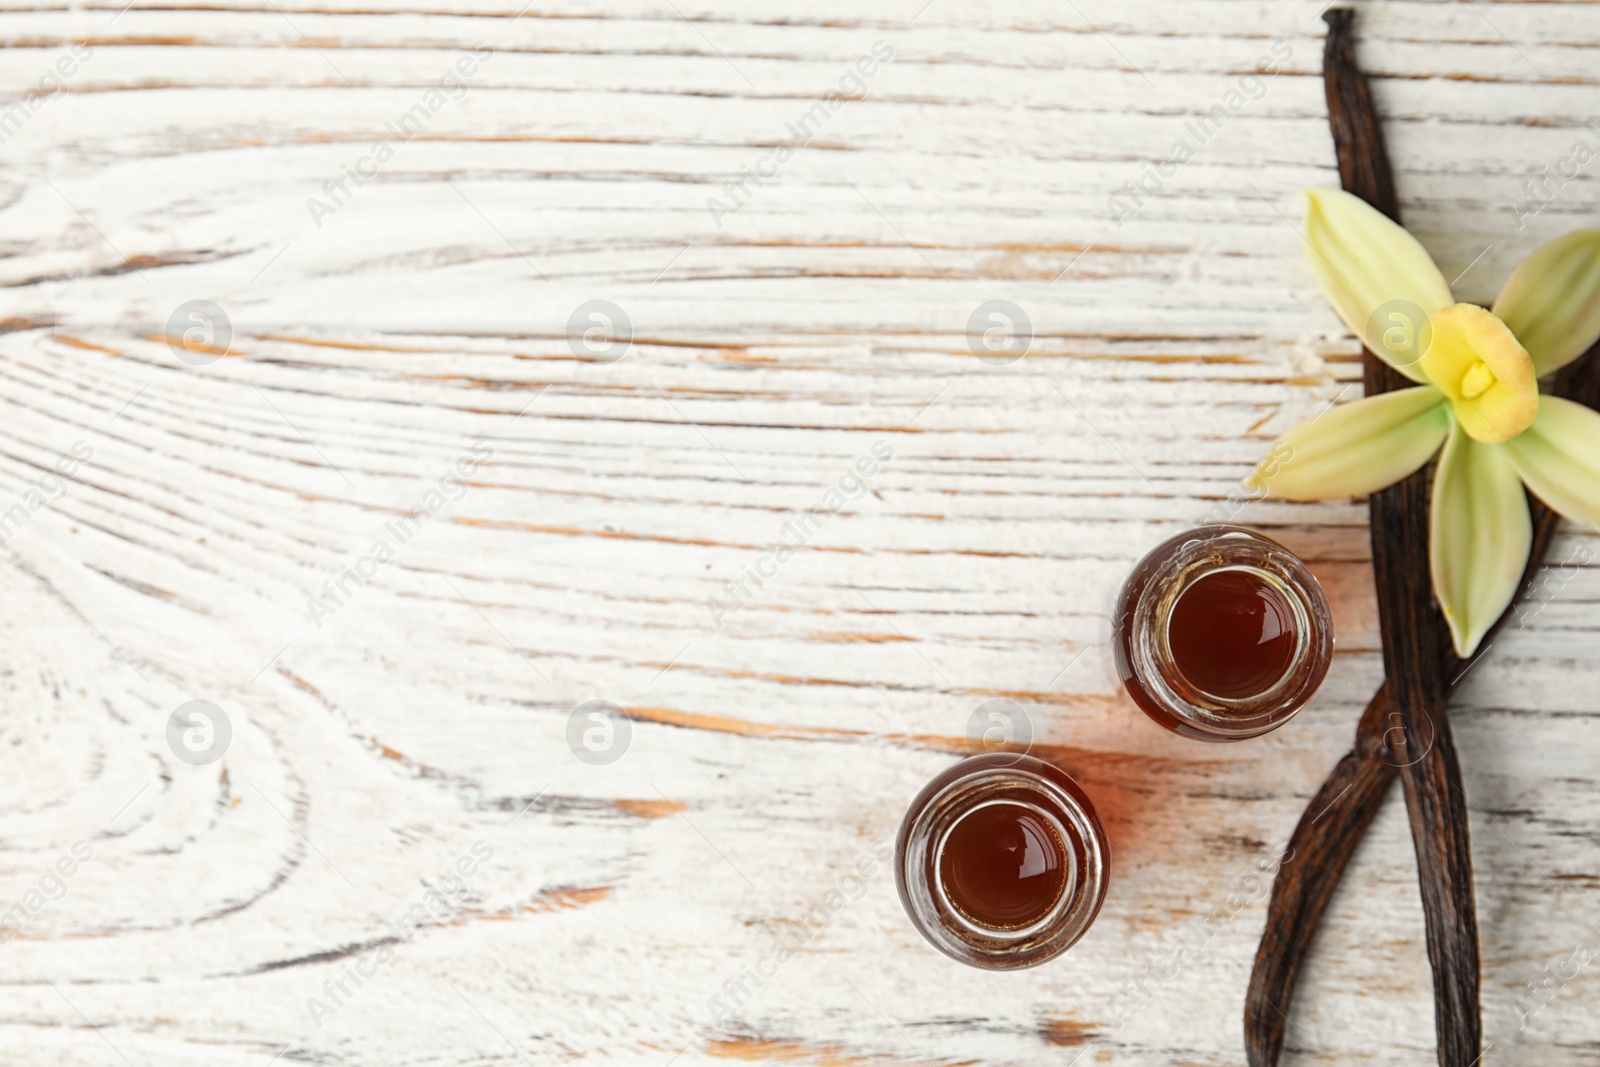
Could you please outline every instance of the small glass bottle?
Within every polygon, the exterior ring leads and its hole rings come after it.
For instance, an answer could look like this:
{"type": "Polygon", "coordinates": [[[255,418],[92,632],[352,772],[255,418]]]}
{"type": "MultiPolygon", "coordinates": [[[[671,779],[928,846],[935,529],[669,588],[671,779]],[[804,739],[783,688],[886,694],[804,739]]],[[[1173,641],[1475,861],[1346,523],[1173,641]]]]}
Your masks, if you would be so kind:
{"type": "Polygon", "coordinates": [[[1265,734],[1283,724],[1311,699],[1330,668],[1333,646],[1332,618],[1320,584],[1295,554],[1261,533],[1239,526],[1217,525],[1186,532],[1163,543],[1143,558],[1123,586],[1115,613],[1113,651],[1119,675],[1135,701],[1157,723],[1184,736],[1212,742],[1236,741],[1265,734]]]}
{"type": "Polygon", "coordinates": [[[986,969],[1017,969],[1041,964],[1065,952],[1087,932],[1105,898],[1109,877],[1109,845],[1088,796],[1067,774],[1037,758],[996,752],[967,758],[934,778],[916,797],[903,820],[897,839],[895,876],[902,903],[917,929],[935,947],[958,961],[986,969]]]}

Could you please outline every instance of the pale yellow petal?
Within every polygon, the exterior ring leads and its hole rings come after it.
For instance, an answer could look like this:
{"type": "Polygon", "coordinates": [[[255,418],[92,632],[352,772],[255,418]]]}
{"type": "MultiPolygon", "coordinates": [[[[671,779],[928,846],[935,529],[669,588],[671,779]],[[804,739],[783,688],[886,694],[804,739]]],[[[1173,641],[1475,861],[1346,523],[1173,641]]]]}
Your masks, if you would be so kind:
{"type": "Polygon", "coordinates": [[[1432,315],[1432,341],[1420,365],[1427,378],[1448,397],[1464,430],[1479,443],[1503,443],[1528,428],[1539,410],[1538,384],[1532,360],[1508,327],[1494,314],[1476,305],[1457,304],[1432,315]]]}
{"type": "Polygon", "coordinates": [[[1429,385],[1382,394],[1331,408],[1292,429],[1276,443],[1246,484],[1266,489],[1271,495],[1293,500],[1313,500],[1366,495],[1397,482],[1425,464],[1441,447],[1448,431],[1449,418],[1443,393],[1429,385]]]}
{"type": "Polygon", "coordinates": [[[1435,593],[1447,620],[1457,654],[1464,658],[1474,653],[1488,630],[1512,602],[1521,581],[1531,549],[1532,527],[1526,496],[1505,445],[1487,445],[1474,440],[1452,421],[1451,432],[1441,455],[1433,487],[1430,521],[1430,562],[1435,593]]]}
{"type": "Polygon", "coordinates": [[[1600,338],[1600,228],[1575,232],[1543,245],[1516,268],[1491,309],[1504,320],[1532,358],[1539,376],[1547,375],[1585,352],[1600,338]]]}
{"type": "Polygon", "coordinates": [[[1359,198],[1339,190],[1306,190],[1308,206],[1305,228],[1309,262],[1322,289],[1351,330],[1379,356],[1415,382],[1426,381],[1416,364],[1427,347],[1426,329],[1427,317],[1453,303],[1449,286],[1426,250],[1410,233],[1359,198]]]}
{"type": "Polygon", "coordinates": [[[1556,512],[1574,521],[1600,528],[1600,414],[1581,404],[1547,395],[1541,398],[1540,412],[1530,428],[1505,446],[1510,460],[1530,491],[1556,512]]]}

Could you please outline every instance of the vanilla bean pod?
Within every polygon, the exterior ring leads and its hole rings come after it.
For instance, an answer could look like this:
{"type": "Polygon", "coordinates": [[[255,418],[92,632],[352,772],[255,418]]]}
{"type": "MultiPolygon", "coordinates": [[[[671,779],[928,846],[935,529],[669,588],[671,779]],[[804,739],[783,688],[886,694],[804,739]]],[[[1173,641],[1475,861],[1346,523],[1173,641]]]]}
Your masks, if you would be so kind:
{"type": "MultiPolygon", "coordinates": [[[[1246,1004],[1245,1037],[1250,1067],[1276,1067],[1295,983],[1317,926],[1359,840],[1364,835],[1397,773],[1403,772],[1426,917],[1429,954],[1434,973],[1439,1062],[1446,1067],[1469,1067],[1480,1058],[1479,965],[1464,791],[1444,709],[1449,691],[1471,665],[1455,657],[1426,583],[1428,472],[1424,471],[1372,497],[1372,538],[1387,678],[1361,719],[1354,749],[1338,764],[1307,810],[1290,841],[1289,859],[1276,880],[1246,1004]]],[[[1385,146],[1368,86],[1355,61],[1351,30],[1353,11],[1330,10],[1323,72],[1342,185],[1398,222],[1399,212],[1385,146]]],[[[1600,398],[1599,345],[1564,374],[1554,392],[1593,406],[1600,398]]],[[[1532,583],[1560,519],[1533,500],[1534,540],[1519,597],[1532,583]]],[[[1368,396],[1411,384],[1368,352],[1364,356],[1364,378],[1368,396]]],[[[1514,613],[1515,605],[1497,621],[1496,632],[1514,613]]]]}
{"type": "MultiPolygon", "coordinates": [[[[1297,978],[1322,916],[1355,849],[1387,795],[1405,755],[1389,746],[1390,733],[1399,733],[1386,686],[1379,688],[1358,724],[1354,747],[1336,766],[1308,806],[1287,845],[1286,860],[1275,881],[1269,903],[1266,925],[1255,962],[1245,1008],[1245,1043],[1249,1067],[1277,1067],[1297,978]]],[[[1563,371],[1551,393],[1593,407],[1600,407],[1600,344],[1563,371]]],[[[1532,498],[1533,544],[1518,598],[1519,602],[1539,576],[1545,554],[1560,524],[1560,517],[1532,498]]],[[[1471,660],[1461,661],[1448,646],[1443,652],[1443,668],[1452,689],[1490,646],[1495,636],[1519,613],[1515,602],[1497,622],[1471,660]]]]}
{"type": "MultiPolygon", "coordinates": [[[[1426,468],[1369,497],[1369,527],[1388,697],[1397,734],[1392,735],[1411,824],[1424,912],[1427,947],[1433,974],[1438,1061],[1442,1067],[1472,1067],[1480,1058],[1479,957],[1467,812],[1453,736],[1445,711],[1449,682],[1441,652],[1448,638],[1444,619],[1433,602],[1428,556],[1431,471],[1426,468]]],[[[1355,60],[1352,36],[1353,11],[1339,8],[1324,15],[1329,27],[1324,57],[1326,97],[1343,186],[1400,222],[1387,153],[1367,82],[1355,60]]],[[[1411,384],[1403,376],[1366,350],[1363,360],[1365,395],[1372,396],[1411,384]]]]}
{"type": "Polygon", "coordinates": [[[1284,861],[1274,881],[1266,921],[1246,997],[1244,1016],[1245,1046],[1249,1067],[1277,1067],[1298,977],[1320,921],[1357,846],[1387,796],[1397,772],[1396,763],[1384,758],[1392,707],[1386,685],[1379,689],[1360,720],[1354,748],[1337,764],[1304,812],[1284,852],[1284,861]]]}

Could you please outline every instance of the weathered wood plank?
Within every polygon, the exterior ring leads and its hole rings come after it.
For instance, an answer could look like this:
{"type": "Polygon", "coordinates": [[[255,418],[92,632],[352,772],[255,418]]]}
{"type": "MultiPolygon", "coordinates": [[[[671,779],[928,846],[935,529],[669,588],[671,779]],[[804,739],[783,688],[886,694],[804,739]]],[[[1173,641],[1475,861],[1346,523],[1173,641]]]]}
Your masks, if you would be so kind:
{"type": "MultiPolygon", "coordinates": [[[[409,4],[3,7],[0,97],[19,100],[76,44],[91,53],[0,145],[0,515],[35,489],[51,499],[3,544],[0,911],[40,896],[0,955],[8,1061],[39,1064],[510,1063],[605,1055],[626,1063],[761,1062],[1232,1063],[1261,902],[1233,905],[1338,755],[1380,672],[1362,505],[1243,502],[1236,481],[1276,433],[1358,387],[1359,349],[1316,295],[1293,230],[1296,188],[1335,182],[1318,78],[1317,4],[1237,2],[955,5],[563,3],[538,7],[409,4]],[[998,696],[1022,703],[1051,754],[1095,792],[1116,846],[1116,880],[1099,925],[1067,958],[1033,973],[996,977],[942,964],[905,922],[885,867],[758,990],[746,975],[893,832],[909,796],[958,751],[973,707],[998,696]],[[1340,633],[1337,668],[1315,706],[1278,735],[1224,750],[1169,739],[1118,696],[1105,648],[1110,600],[1132,561],[1163,536],[1222,513],[1267,526],[1309,558],[1331,593],[1340,633]],[[894,52],[739,211],[716,218],[706,202],[761,164],[877,40],[894,52]],[[735,612],[727,591],[874,446],[889,452],[867,484],[735,612]],[[331,215],[310,210],[479,40],[494,51],[331,215]],[[1121,226],[1111,199],[1229,93],[1263,86],[1121,226]],[[233,330],[230,356],[203,367],[179,362],[163,338],[175,307],[199,298],[221,305],[233,330]],[[616,764],[589,767],[567,748],[568,713],[597,698],[633,714],[632,746],[616,764]],[[166,719],[192,698],[223,706],[234,737],[220,762],[190,767],[167,747],[166,719]],[[599,298],[624,308],[636,342],[615,364],[577,359],[566,336],[574,309],[599,298]],[[1020,305],[1034,332],[1025,360],[987,365],[969,347],[968,318],[989,299],[1020,305]],[[1144,1001],[1125,992],[1219,906],[1205,951],[1144,1001]],[[415,535],[398,544],[393,525],[462,460],[477,460],[415,535]],[[325,589],[382,540],[395,554],[333,604],[325,589]],[[43,877],[81,839],[94,853],[56,886],[43,877]],[[58,496],[51,472],[77,446],[90,450],[58,496]],[[1241,83],[1283,41],[1281,74],[1241,83]]],[[[1597,537],[1570,530],[1555,547],[1547,592],[1460,691],[1454,721],[1475,815],[1489,1063],[1579,1064],[1594,1059],[1593,974],[1584,967],[1518,1029],[1527,990],[1585,939],[1600,889],[1593,714],[1597,537]]],[[[1405,213],[1466,299],[1487,299],[1523,254],[1595,215],[1588,168],[1532,213],[1522,184],[1599,135],[1595,4],[1364,4],[1363,59],[1387,115],[1405,213]]],[[[1432,1044],[1427,972],[1408,836],[1399,808],[1383,813],[1333,904],[1290,1023],[1291,1062],[1417,1063],[1432,1044]]]]}

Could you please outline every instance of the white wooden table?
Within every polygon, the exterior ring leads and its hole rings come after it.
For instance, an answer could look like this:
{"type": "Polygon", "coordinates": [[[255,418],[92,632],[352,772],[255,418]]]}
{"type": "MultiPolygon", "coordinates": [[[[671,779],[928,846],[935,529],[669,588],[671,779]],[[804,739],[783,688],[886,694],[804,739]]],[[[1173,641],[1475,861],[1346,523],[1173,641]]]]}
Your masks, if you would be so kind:
{"type": "MultiPolygon", "coordinates": [[[[810,1063],[1233,1064],[1263,901],[1225,904],[1290,831],[1381,677],[1363,505],[1246,501],[1235,485],[1279,431],[1359,387],[1358,347],[1318,296],[1299,249],[1297,188],[1336,184],[1320,79],[1321,3],[1229,0],[842,0],[774,5],[715,0],[546,0],[464,3],[25,4],[0,12],[0,135],[0,606],[0,926],[0,1044],[6,1064],[255,1067],[282,1064],[810,1063]],[[1091,936],[1053,965],[997,976],[944,961],[911,930],[880,859],[913,792],[961,751],[973,709],[1003,697],[1027,709],[1043,753],[1078,775],[1099,802],[1116,850],[1113,889],[1091,936]],[[1222,514],[1267,527],[1310,560],[1336,605],[1338,664],[1312,708],[1265,740],[1214,748],[1164,735],[1118,691],[1107,656],[1108,605],[1131,563],[1163,537],[1222,514]],[[613,763],[580,761],[567,741],[574,707],[596,699],[627,709],[632,737],[613,763]],[[213,763],[180,760],[166,724],[194,699],[222,708],[232,735],[213,763]],[[1024,359],[975,356],[968,321],[990,300],[1015,304],[1031,325],[1024,359]],[[1135,1012],[1124,992],[1220,906],[1232,917],[1135,1012]],[[211,301],[214,361],[178,359],[168,320],[189,301],[211,301]],[[632,343],[587,348],[568,320],[591,300],[621,308],[632,343]],[[789,530],[877,448],[881,462],[798,537],[789,530]],[[1215,105],[1225,117],[1184,165],[1152,171],[1215,105]],[[1127,212],[1109,198],[1143,179],[1145,204],[1127,212]]],[[[1568,566],[1460,690],[1454,719],[1473,808],[1489,1064],[1592,1064],[1600,1047],[1596,966],[1561,965],[1579,943],[1599,944],[1600,834],[1596,568],[1568,566]],[[1523,1021],[1527,984],[1559,971],[1550,1003],[1523,1021]]],[[[1484,300],[1537,242],[1597,219],[1593,163],[1530,212],[1522,183],[1599,138],[1595,4],[1364,3],[1360,49],[1385,115],[1407,217],[1465,299],[1484,300]]],[[[1432,1063],[1432,1009],[1409,835],[1396,793],[1335,899],[1291,1015],[1289,1063],[1432,1063]]],[[[1568,531],[1554,558],[1592,560],[1598,539],[1568,531]]]]}

